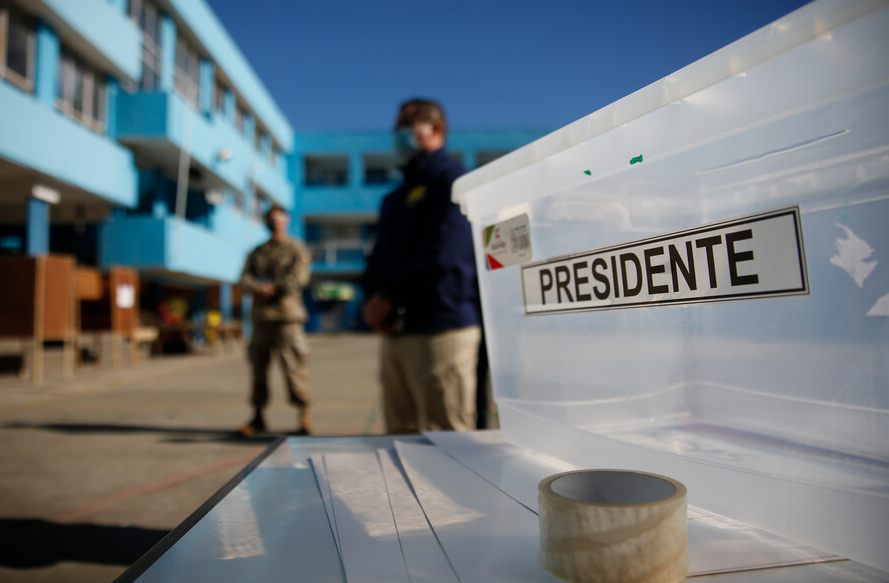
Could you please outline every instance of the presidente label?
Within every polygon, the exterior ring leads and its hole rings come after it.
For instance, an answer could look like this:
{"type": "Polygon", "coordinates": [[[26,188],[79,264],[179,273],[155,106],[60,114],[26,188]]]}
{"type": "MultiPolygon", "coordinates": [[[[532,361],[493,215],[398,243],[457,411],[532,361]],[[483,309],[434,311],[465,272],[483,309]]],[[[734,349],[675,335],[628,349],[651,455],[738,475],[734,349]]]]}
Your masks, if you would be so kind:
{"type": "Polygon", "coordinates": [[[809,291],[799,207],[790,207],[696,227],[685,230],[525,265],[521,268],[525,313],[529,315],[684,304],[801,295],[807,295],[809,291]]]}

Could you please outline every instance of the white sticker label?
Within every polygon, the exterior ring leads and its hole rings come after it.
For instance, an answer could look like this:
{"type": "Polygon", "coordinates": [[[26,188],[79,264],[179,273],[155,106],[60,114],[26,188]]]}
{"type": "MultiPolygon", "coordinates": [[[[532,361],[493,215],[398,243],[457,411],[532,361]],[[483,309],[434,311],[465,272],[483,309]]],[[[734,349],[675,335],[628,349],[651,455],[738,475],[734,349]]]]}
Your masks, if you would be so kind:
{"type": "Polygon", "coordinates": [[[135,303],[135,290],[133,285],[129,284],[118,284],[116,291],[116,303],[118,307],[126,309],[134,307],[135,303]]]}
{"type": "Polygon", "coordinates": [[[799,207],[776,210],[568,256],[551,259],[522,267],[522,281],[526,315],[670,305],[809,294],[799,207]]]}
{"type": "Polygon", "coordinates": [[[486,227],[482,234],[487,266],[491,270],[498,269],[511,265],[526,263],[532,259],[531,233],[529,219],[527,214],[523,214],[497,224],[486,227]]]}

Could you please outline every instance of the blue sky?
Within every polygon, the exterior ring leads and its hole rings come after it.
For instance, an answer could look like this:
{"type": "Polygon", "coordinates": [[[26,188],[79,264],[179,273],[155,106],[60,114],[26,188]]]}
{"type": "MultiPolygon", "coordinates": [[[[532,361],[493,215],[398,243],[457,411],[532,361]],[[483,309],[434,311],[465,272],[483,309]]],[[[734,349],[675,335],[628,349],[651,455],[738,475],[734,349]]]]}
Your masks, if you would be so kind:
{"type": "Polygon", "coordinates": [[[678,0],[672,1],[528,0],[335,0],[313,1],[275,0],[207,0],[297,131],[340,131],[389,129],[398,104],[413,95],[440,99],[449,116],[452,129],[557,129],[663,77],[806,4],[804,0],[678,0]]]}

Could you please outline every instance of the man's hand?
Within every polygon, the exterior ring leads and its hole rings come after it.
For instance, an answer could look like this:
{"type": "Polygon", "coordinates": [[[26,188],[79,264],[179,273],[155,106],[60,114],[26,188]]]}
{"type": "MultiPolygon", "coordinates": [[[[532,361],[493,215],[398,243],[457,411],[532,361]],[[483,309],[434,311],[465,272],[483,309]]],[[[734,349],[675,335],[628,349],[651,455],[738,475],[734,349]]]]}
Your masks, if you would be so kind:
{"type": "Polygon", "coordinates": [[[256,284],[253,288],[252,292],[255,298],[260,301],[265,301],[271,298],[275,293],[275,288],[273,283],[269,282],[262,282],[256,284]]]}
{"type": "Polygon", "coordinates": [[[364,305],[363,312],[364,318],[368,325],[375,331],[385,334],[391,334],[393,331],[393,323],[388,319],[394,307],[392,302],[378,295],[373,295],[364,305]]]}

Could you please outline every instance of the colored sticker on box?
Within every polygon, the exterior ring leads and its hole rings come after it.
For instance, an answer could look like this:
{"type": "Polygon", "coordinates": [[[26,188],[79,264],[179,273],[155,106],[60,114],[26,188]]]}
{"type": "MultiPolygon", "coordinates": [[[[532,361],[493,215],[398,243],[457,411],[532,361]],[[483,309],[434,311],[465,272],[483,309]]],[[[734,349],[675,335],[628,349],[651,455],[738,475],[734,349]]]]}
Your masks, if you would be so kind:
{"type": "Polygon", "coordinates": [[[486,262],[489,270],[499,269],[511,265],[526,263],[532,259],[531,233],[529,219],[526,213],[487,227],[482,232],[486,262]]]}
{"type": "Polygon", "coordinates": [[[809,289],[799,207],[790,207],[766,212],[567,256],[557,257],[521,267],[525,315],[661,306],[807,295],[809,289]]]}

